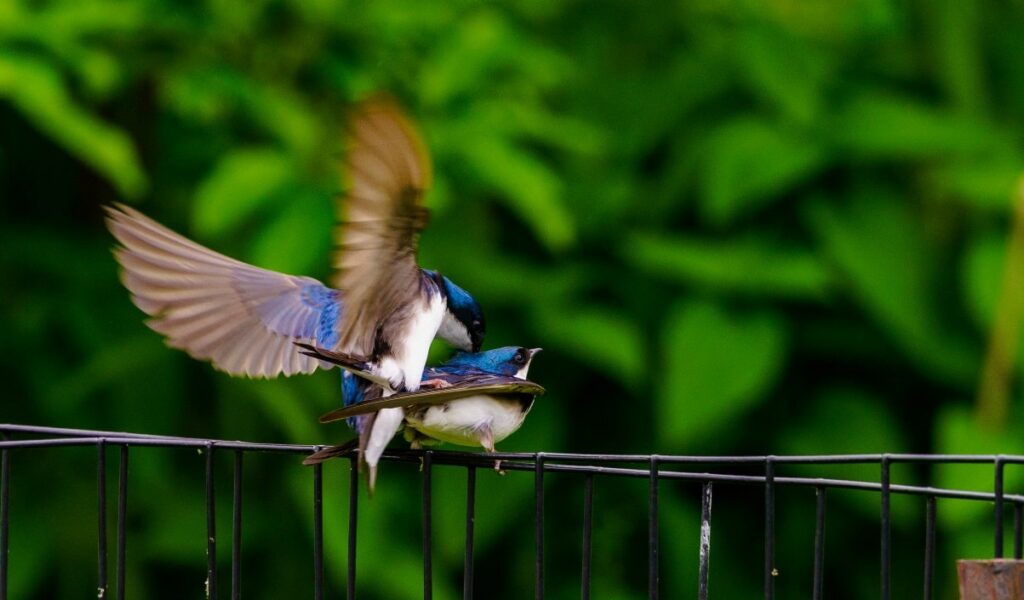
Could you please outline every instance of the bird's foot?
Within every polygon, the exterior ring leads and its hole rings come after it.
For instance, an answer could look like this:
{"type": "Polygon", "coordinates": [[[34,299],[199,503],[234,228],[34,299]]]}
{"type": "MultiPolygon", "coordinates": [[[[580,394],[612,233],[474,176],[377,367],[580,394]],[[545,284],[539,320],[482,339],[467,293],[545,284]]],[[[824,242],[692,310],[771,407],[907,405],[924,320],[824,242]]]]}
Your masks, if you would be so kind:
{"type": "MultiPolygon", "coordinates": [[[[481,431],[480,442],[486,453],[491,454],[495,452],[495,448],[492,434],[488,426],[481,431]]],[[[505,476],[506,472],[501,469],[502,459],[495,460],[494,469],[499,475],[505,476]]]]}
{"type": "Polygon", "coordinates": [[[446,388],[451,387],[451,383],[448,382],[442,379],[430,379],[421,382],[420,386],[421,388],[436,389],[442,389],[446,388]]]}

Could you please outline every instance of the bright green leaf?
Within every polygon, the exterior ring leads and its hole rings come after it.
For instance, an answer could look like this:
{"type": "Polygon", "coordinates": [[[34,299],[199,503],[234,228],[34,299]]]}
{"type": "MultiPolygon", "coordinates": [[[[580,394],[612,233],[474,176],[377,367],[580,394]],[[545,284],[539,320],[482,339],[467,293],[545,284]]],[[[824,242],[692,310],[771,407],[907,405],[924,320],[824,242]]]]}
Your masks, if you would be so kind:
{"type": "MultiPolygon", "coordinates": [[[[252,257],[254,263],[268,269],[295,274],[306,274],[320,270],[329,262],[332,245],[332,230],[335,218],[332,203],[327,195],[319,197],[313,192],[305,191],[290,194],[280,213],[268,222],[254,238],[252,257]]],[[[279,194],[277,200],[283,200],[279,194]]]]}
{"type": "Polygon", "coordinates": [[[644,373],[646,362],[643,340],[638,327],[633,321],[613,311],[595,307],[562,307],[558,309],[537,310],[538,325],[551,344],[626,384],[637,384],[644,373]]]}
{"type": "Polygon", "coordinates": [[[530,154],[497,138],[479,137],[468,141],[461,150],[464,160],[471,165],[482,180],[499,191],[499,198],[532,229],[539,239],[550,249],[557,250],[565,248],[574,241],[575,227],[571,216],[564,206],[560,181],[549,167],[530,154]]]}
{"type": "Polygon", "coordinates": [[[702,186],[702,213],[713,224],[724,224],[762,207],[789,187],[801,181],[823,167],[827,158],[824,148],[806,136],[787,131],[775,125],[751,118],[739,118],[717,129],[708,141],[705,153],[702,186]]]}
{"type": "Polygon", "coordinates": [[[265,205],[286,185],[294,179],[294,167],[288,156],[270,148],[241,148],[223,157],[197,190],[195,205],[194,224],[197,231],[206,236],[222,236],[236,227],[243,221],[265,205]]]}
{"type": "MultiPolygon", "coordinates": [[[[981,426],[975,414],[967,406],[949,406],[941,410],[935,424],[935,452],[949,454],[1024,454],[1024,432],[1018,421],[1012,421],[1005,431],[999,432],[987,430],[981,426]]],[[[938,487],[992,492],[994,483],[994,469],[992,465],[964,464],[944,464],[936,466],[935,476],[938,487]]],[[[986,503],[960,503],[957,511],[945,511],[943,515],[944,524],[951,525],[963,524],[984,515],[991,515],[991,505],[986,503]]],[[[1004,485],[1009,489],[1020,489],[1024,482],[1024,469],[1012,465],[1006,468],[1004,485]]]]}
{"type": "Polygon", "coordinates": [[[786,352],[786,338],[784,324],[772,315],[731,315],[715,304],[700,302],[675,306],[665,321],[663,341],[664,362],[658,383],[657,424],[661,447],[672,452],[694,447],[697,442],[714,436],[718,430],[753,406],[769,389],[784,364],[786,352]]]}
{"type": "Polygon", "coordinates": [[[820,258],[806,251],[781,247],[777,244],[755,238],[721,241],[647,234],[637,234],[630,237],[623,249],[630,264],[640,271],[685,283],[733,292],[800,298],[820,299],[825,296],[830,280],[830,274],[820,258]]]}
{"type": "Polygon", "coordinates": [[[1016,191],[1016,184],[1024,172],[1024,160],[1010,152],[1001,152],[996,155],[961,161],[935,168],[927,173],[927,181],[943,195],[963,202],[970,207],[987,210],[1008,211],[1012,208],[1012,197],[1016,191]]]}
{"type": "Polygon", "coordinates": [[[867,91],[853,97],[840,111],[831,128],[836,141],[848,152],[871,159],[915,159],[946,154],[963,155],[985,151],[998,144],[999,140],[994,131],[980,123],[957,114],[946,112],[911,97],[876,91],[867,91]]]}

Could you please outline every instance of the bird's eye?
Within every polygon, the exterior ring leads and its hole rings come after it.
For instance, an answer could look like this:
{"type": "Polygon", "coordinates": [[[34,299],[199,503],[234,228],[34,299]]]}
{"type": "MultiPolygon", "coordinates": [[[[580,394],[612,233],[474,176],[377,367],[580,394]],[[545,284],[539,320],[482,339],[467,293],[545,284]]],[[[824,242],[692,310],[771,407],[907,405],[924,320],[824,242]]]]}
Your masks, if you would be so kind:
{"type": "Polygon", "coordinates": [[[524,362],[525,358],[522,352],[517,352],[517,353],[514,357],[514,362],[519,363],[521,363],[520,364],[524,362]]]}
{"type": "Polygon", "coordinates": [[[474,320],[471,325],[473,330],[478,331],[482,329],[482,325],[481,321],[478,320],[474,320]]]}

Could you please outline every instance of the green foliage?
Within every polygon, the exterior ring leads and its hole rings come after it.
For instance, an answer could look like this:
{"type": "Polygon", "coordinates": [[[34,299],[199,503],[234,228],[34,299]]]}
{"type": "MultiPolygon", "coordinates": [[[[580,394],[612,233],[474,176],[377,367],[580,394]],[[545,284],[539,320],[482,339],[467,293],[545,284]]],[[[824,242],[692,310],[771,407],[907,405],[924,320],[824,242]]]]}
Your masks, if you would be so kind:
{"type": "Polygon", "coordinates": [[[760,395],[769,389],[785,360],[785,329],[778,319],[765,315],[732,317],[713,303],[681,304],[666,319],[663,355],[665,359],[657,404],[660,440],[663,447],[684,448],[692,452],[725,424],[737,418],[758,400],[760,395]]]}
{"type": "MultiPolygon", "coordinates": [[[[234,380],[161,344],[119,284],[99,206],[123,200],[218,251],[260,266],[329,280],[344,106],[379,90],[396,96],[420,123],[436,164],[432,222],[421,242],[421,258],[476,294],[488,312],[488,345],[544,346],[531,374],[550,391],[503,449],[666,453],[1023,452],[1019,385],[1004,432],[981,430],[970,409],[1002,281],[1013,187],[1024,169],[1024,9],[974,2],[908,3],[889,0],[837,3],[750,2],[664,3],[638,10],[633,2],[311,1],[15,0],[0,3],[0,353],[7,396],[0,421],[301,443],[336,443],[349,433],[314,421],[339,402],[336,373],[256,382],[234,380]]],[[[94,586],[93,456],[47,452],[31,464],[12,454],[11,597],[79,597],[94,586]]],[[[203,585],[202,457],[143,450],[132,454],[129,592],[133,597],[195,597],[203,585]]],[[[293,597],[309,590],[311,477],[291,459],[270,456],[246,459],[244,568],[246,597],[293,597]]],[[[414,466],[387,465],[378,495],[360,510],[359,588],[369,598],[413,598],[420,593],[418,481],[414,466]]],[[[531,481],[480,473],[477,530],[479,597],[520,598],[532,588],[531,481]]],[[[644,484],[600,481],[596,497],[594,593],[603,597],[642,597],[645,560],[638,544],[646,532],[644,484]]],[[[717,499],[711,594],[742,598],[758,593],[760,572],[748,535],[760,527],[757,490],[720,486],[717,499]]],[[[580,480],[553,476],[548,519],[549,591],[554,597],[576,597],[580,480]]],[[[460,479],[440,468],[435,481],[436,596],[457,597],[463,500],[460,479]]],[[[662,541],[670,564],[694,564],[698,490],[682,485],[664,488],[662,541]]],[[[991,511],[982,505],[940,503],[942,565],[983,547],[991,511]]],[[[347,493],[347,464],[325,468],[328,578],[335,590],[343,585],[344,521],[337,508],[347,493]]],[[[798,578],[807,549],[807,515],[779,513],[780,593],[808,597],[798,578]]],[[[874,497],[835,494],[828,539],[876,544],[874,497]]],[[[829,571],[828,597],[861,597],[875,591],[876,556],[849,553],[843,571],[829,571]]],[[[928,473],[895,468],[894,480],[989,490],[991,472],[960,465],[928,473]]],[[[897,548],[920,546],[905,524],[920,519],[920,503],[895,501],[897,548]]],[[[663,577],[663,597],[692,595],[696,568],[663,577]]],[[[898,597],[916,597],[920,580],[912,567],[895,569],[898,597]]],[[[227,540],[229,485],[218,484],[220,537],[227,540]]],[[[871,470],[850,465],[833,475],[875,477],[871,470]]],[[[1020,492],[1021,472],[1008,467],[1008,487],[1020,492]]],[[[219,481],[230,481],[227,454],[218,460],[219,481]]],[[[779,506],[806,507],[810,495],[779,506]]]]}

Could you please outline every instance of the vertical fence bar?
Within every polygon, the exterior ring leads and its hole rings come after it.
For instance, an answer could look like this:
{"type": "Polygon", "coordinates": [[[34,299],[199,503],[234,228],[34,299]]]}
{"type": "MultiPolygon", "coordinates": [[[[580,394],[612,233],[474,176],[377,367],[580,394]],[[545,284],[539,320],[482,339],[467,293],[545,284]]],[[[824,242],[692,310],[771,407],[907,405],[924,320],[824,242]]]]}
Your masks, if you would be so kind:
{"type": "Polygon", "coordinates": [[[820,486],[815,488],[816,500],[813,576],[813,583],[812,600],[823,600],[824,563],[825,541],[826,488],[820,486]]]}
{"type": "Polygon", "coordinates": [[[708,587],[710,552],[712,494],[712,482],[705,482],[702,487],[699,561],[698,600],[708,600],[708,587]]]}
{"type": "Polygon", "coordinates": [[[765,459],[765,503],[764,560],[764,595],[766,600],[774,600],[774,580],[776,573],[774,564],[775,546],[775,484],[774,479],[775,467],[774,458],[770,456],[765,459]]]}
{"type": "Polygon", "coordinates": [[[542,600],[544,596],[544,459],[544,453],[536,453],[535,458],[535,596],[536,600],[542,600]]]}
{"type": "Polygon", "coordinates": [[[1024,503],[1016,503],[1014,509],[1014,558],[1020,560],[1023,558],[1022,553],[1024,553],[1024,522],[1024,503]]]}
{"type": "Polygon", "coordinates": [[[9,544],[9,480],[10,474],[9,449],[2,449],[0,453],[0,600],[7,600],[8,586],[8,572],[9,564],[8,560],[9,544]]]}
{"type": "Polygon", "coordinates": [[[242,487],[243,451],[237,449],[234,454],[233,480],[232,517],[232,543],[231,566],[231,600],[240,600],[241,579],[240,577],[241,561],[242,517],[242,487]]]}
{"type": "Polygon", "coordinates": [[[217,569],[216,546],[216,504],[214,471],[215,467],[214,446],[212,442],[207,442],[205,446],[206,454],[206,488],[207,532],[207,564],[206,597],[216,599],[217,595],[217,569]]]}
{"type": "Polygon", "coordinates": [[[881,515],[880,519],[881,529],[880,535],[881,541],[880,588],[880,596],[882,600],[890,600],[891,594],[890,584],[891,552],[890,507],[890,459],[888,455],[883,455],[880,464],[881,469],[880,478],[881,489],[880,493],[881,505],[881,515]]]}
{"type": "Polygon", "coordinates": [[[313,508],[314,530],[314,600],[323,600],[324,594],[323,539],[323,502],[322,463],[313,465],[313,508]]]}
{"type": "Polygon", "coordinates": [[[1002,456],[997,456],[994,462],[995,475],[994,488],[994,541],[995,545],[994,558],[1003,558],[1003,527],[1004,505],[1004,462],[1002,456]]]}
{"type": "Polygon", "coordinates": [[[127,489],[127,479],[129,454],[127,445],[121,445],[119,459],[118,497],[116,544],[116,590],[117,600],[124,600],[125,596],[126,546],[127,489]]]}
{"type": "Polygon", "coordinates": [[[658,599],[659,582],[658,511],[658,466],[659,460],[657,455],[651,455],[650,460],[649,491],[649,550],[648,561],[649,565],[648,582],[648,597],[652,600],[658,599]]]}
{"type": "Polygon", "coordinates": [[[476,467],[470,464],[467,468],[467,497],[466,501],[465,546],[463,589],[463,596],[465,600],[472,600],[474,583],[474,557],[475,497],[476,467]]]}
{"type": "Polygon", "coordinates": [[[347,600],[355,600],[356,580],[357,536],[358,512],[359,456],[356,452],[350,459],[349,509],[347,568],[346,595],[347,600]]]}
{"type": "Polygon", "coordinates": [[[923,594],[924,600],[931,600],[933,596],[935,552],[936,518],[936,498],[933,496],[928,496],[926,502],[926,520],[923,594]]]}
{"type": "Polygon", "coordinates": [[[584,492],[582,558],[581,589],[581,599],[586,600],[590,598],[592,544],[593,498],[594,481],[592,473],[587,473],[584,479],[584,492]]]}
{"type": "Polygon", "coordinates": [[[429,450],[424,451],[423,462],[423,562],[424,600],[432,600],[432,476],[432,465],[433,451],[429,450]]]}
{"type": "Polygon", "coordinates": [[[97,516],[98,536],[97,540],[98,552],[97,559],[98,567],[97,590],[97,597],[102,600],[106,597],[108,591],[107,568],[108,551],[107,546],[107,510],[106,487],[106,441],[101,439],[97,444],[97,516]]]}

